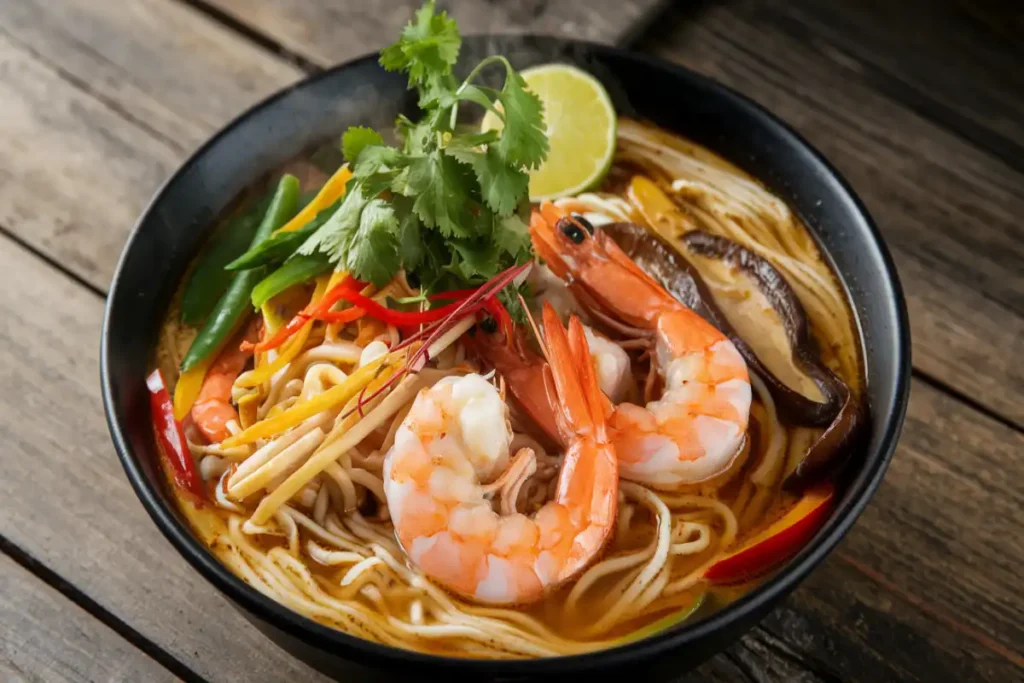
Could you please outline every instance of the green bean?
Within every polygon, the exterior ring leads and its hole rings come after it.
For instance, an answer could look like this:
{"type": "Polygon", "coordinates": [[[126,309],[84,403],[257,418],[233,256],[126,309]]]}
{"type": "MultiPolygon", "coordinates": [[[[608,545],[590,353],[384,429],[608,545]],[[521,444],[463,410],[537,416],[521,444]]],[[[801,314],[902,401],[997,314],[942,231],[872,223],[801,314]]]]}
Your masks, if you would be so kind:
{"type": "Polygon", "coordinates": [[[313,255],[295,255],[280,267],[260,282],[252,291],[252,305],[259,308],[271,298],[291,287],[306,281],[330,270],[332,266],[326,255],[318,253],[313,255]]]}
{"type": "Polygon", "coordinates": [[[181,303],[181,321],[190,325],[198,325],[206,320],[231,282],[233,274],[225,269],[228,264],[245,252],[251,243],[272,198],[267,194],[246,210],[229,220],[227,224],[219,230],[201,256],[183,291],[181,303]]]}
{"type": "MultiPolygon", "coordinates": [[[[245,317],[253,289],[264,275],[260,269],[239,272],[233,279],[189,349],[182,362],[182,372],[186,371],[208,356],[218,351],[234,333],[245,317]]],[[[286,175],[281,178],[268,208],[253,238],[251,247],[261,243],[296,214],[299,196],[299,182],[293,175],[286,175]]]]}

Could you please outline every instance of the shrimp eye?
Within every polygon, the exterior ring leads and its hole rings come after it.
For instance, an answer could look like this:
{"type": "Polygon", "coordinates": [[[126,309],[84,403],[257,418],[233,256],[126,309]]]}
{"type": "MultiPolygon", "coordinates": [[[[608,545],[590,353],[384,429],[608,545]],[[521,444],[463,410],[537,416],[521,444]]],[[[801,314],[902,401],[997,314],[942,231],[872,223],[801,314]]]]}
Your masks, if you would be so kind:
{"type": "Polygon", "coordinates": [[[574,216],[563,218],[559,223],[559,228],[563,234],[576,244],[581,244],[586,238],[586,234],[584,228],[593,235],[593,227],[589,222],[579,216],[573,215],[574,216]]]}
{"type": "Polygon", "coordinates": [[[570,215],[574,222],[583,227],[591,236],[594,234],[595,230],[594,226],[590,222],[590,221],[580,214],[576,213],[570,215]]]}

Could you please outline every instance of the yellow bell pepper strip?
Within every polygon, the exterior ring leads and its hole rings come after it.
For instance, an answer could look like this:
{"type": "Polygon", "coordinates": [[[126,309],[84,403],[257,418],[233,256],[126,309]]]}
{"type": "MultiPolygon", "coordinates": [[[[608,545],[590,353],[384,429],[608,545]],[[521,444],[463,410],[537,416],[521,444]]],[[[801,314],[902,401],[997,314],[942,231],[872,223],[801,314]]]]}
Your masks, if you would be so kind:
{"type": "Polygon", "coordinates": [[[174,416],[176,420],[183,420],[188,414],[199,395],[208,369],[216,359],[218,355],[214,354],[208,356],[188,370],[180,374],[174,390],[173,404],[174,416]]]}
{"type": "MultiPolygon", "coordinates": [[[[241,378],[235,383],[239,386],[248,388],[257,386],[269,379],[293,360],[300,354],[313,328],[313,321],[310,320],[287,342],[276,359],[269,363],[262,365],[246,376],[241,378]]],[[[310,303],[315,304],[319,302],[327,288],[328,278],[320,278],[312,297],[310,303]]],[[[280,328],[280,324],[274,328],[280,328]]],[[[268,332],[272,332],[268,326],[268,332]]]]}
{"type": "Polygon", "coordinates": [[[248,429],[226,439],[221,443],[225,449],[252,443],[259,439],[273,437],[324,411],[343,405],[356,396],[375,379],[379,377],[389,377],[396,372],[401,361],[405,359],[406,353],[392,353],[369,363],[353,372],[345,381],[303,402],[298,403],[275,417],[262,420],[248,429]]]}
{"type": "Polygon", "coordinates": [[[344,195],[347,183],[352,178],[352,174],[347,164],[339,168],[335,173],[324,185],[310,203],[306,206],[293,218],[279,229],[278,233],[295,231],[303,227],[317,216],[320,212],[329,207],[344,195]]]}
{"type": "Polygon", "coordinates": [[[627,190],[627,196],[629,200],[636,208],[653,231],[668,239],[673,239],[685,232],[696,227],[692,221],[655,182],[644,176],[637,175],[633,177],[627,190]]]}
{"type": "Polygon", "coordinates": [[[269,335],[274,333],[286,322],[282,317],[278,315],[273,305],[269,301],[264,303],[260,310],[263,316],[265,334],[269,335]]]}

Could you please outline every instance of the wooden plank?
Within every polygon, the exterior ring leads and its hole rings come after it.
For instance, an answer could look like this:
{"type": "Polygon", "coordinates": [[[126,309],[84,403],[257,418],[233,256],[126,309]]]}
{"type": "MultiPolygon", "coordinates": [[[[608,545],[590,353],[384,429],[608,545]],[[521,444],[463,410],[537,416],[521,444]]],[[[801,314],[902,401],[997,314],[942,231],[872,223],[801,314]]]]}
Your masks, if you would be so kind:
{"type": "MultiPolygon", "coordinates": [[[[336,64],[379,49],[391,42],[422,2],[418,0],[379,0],[373,3],[337,2],[330,0],[265,0],[257,4],[244,0],[202,0],[205,5],[216,8],[235,21],[270,38],[290,52],[321,66],[336,64]]],[[[610,43],[628,43],[656,14],[658,9],[669,3],[665,0],[592,0],[587,3],[538,0],[447,0],[438,4],[458,21],[462,34],[536,32],[610,43]]]]}
{"type": "Polygon", "coordinates": [[[125,0],[115,3],[97,3],[74,0],[10,0],[0,7],[0,29],[14,42],[34,54],[57,71],[59,75],[179,150],[190,151],[241,110],[304,75],[298,68],[263,51],[237,33],[209,20],[205,14],[185,4],[163,0],[125,0]]]}
{"type": "MultiPolygon", "coordinates": [[[[984,641],[956,626],[937,620],[934,614],[884,584],[877,583],[835,555],[824,563],[795,593],[740,642],[725,653],[724,660],[739,667],[744,674],[722,676],[722,680],[834,682],[843,681],[918,681],[922,683],[945,680],[1000,683],[1019,679],[1024,673],[1020,654],[984,641]]],[[[704,667],[691,680],[700,680],[704,667]]],[[[712,665],[720,666],[720,657],[712,665]]]]}
{"type": "MultiPolygon", "coordinates": [[[[11,323],[6,334],[25,325],[24,336],[9,338],[0,362],[10,395],[20,399],[3,412],[0,428],[9,445],[4,454],[5,461],[16,459],[21,464],[16,476],[0,485],[0,489],[13,506],[21,509],[15,518],[0,520],[2,532],[17,531],[20,546],[23,542],[40,552],[37,556],[110,610],[136,627],[141,622],[147,629],[139,631],[159,643],[197,671],[215,680],[229,680],[228,665],[242,666],[237,671],[254,671],[249,680],[276,680],[291,673],[299,680],[310,680],[314,675],[271,647],[244,622],[163,543],[132,496],[111,454],[95,397],[95,344],[99,304],[92,298],[36,264],[28,268],[23,252],[12,252],[0,257],[12,302],[2,304],[15,310],[5,311],[11,323]],[[18,308],[19,302],[42,296],[62,303],[53,310],[39,311],[18,308]],[[40,479],[38,472],[67,472],[67,444],[74,444],[75,470],[57,481],[40,479]],[[53,406],[76,405],[54,425],[42,419],[53,406]],[[132,555],[142,548],[140,557],[131,557],[111,575],[102,575],[111,570],[106,558],[132,555]],[[75,556],[67,552],[69,539],[80,540],[89,552],[75,556]],[[217,672],[211,673],[195,662],[217,662],[217,672]],[[48,520],[46,532],[38,526],[39,518],[48,520]],[[56,514],[49,500],[61,500],[56,514]],[[224,643],[222,634],[231,633],[232,642],[224,643]],[[167,614],[173,615],[170,625],[165,624],[167,614]],[[62,384],[50,386],[56,376],[62,384]],[[163,617],[157,625],[154,613],[163,617]],[[30,470],[24,463],[33,463],[30,470]],[[78,343],[86,342],[84,350],[78,343]]],[[[897,628],[902,624],[913,634],[925,634],[925,640],[933,639],[954,655],[945,671],[956,672],[968,671],[959,660],[980,662],[982,680],[1010,680],[1018,670],[990,668],[1000,676],[985,674],[985,669],[1019,658],[1019,629],[1010,628],[996,644],[975,649],[978,637],[963,636],[959,642],[927,622],[937,614],[944,625],[949,614],[970,613],[977,598],[983,597],[976,624],[952,620],[958,626],[949,628],[955,634],[973,633],[985,639],[992,629],[983,627],[992,621],[1002,630],[1017,604],[1006,592],[1007,557],[1020,564],[1019,549],[1011,547],[991,579],[977,577],[989,568],[974,566],[971,553],[978,551],[982,560],[998,559],[999,545],[989,537],[963,539],[988,522],[985,512],[997,515],[1016,502],[1019,511],[1019,500],[1006,500],[1005,490],[997,488],[994,502],[988,499],[988,480],[946,479],[951,462],[957,465],[962,431],[972,435],[971,456],[964,461],[971,472],[996,473],[986,455],[990,449],[1000,460],[998,465],[1019,481],[1019,471],[1003,467],[1007,448],[1020,450],[1018,441],[1009,441],[1010,436],[956,402],[935,404],[934,415],[925,411],[916,430],[924,435],[916,442],[929,446],[921,448],[912,468],[900,479],[899,504],[891,503],[875,521],[881,541],[870,535],[862,542],[870,552],[877,543],[885,557],[871,557],[871,561],[892,570],[877,577],[885,583],[867,584],[857,592],[846,586],[855,579],[862,581],[874,564],[856,568],[865,547],[845,555],[850,568],[829,579],[816,591],[814,581],[835,563],[833,559],[790,603],[802,619],[772,627],[775,616],[745,642],[746,652],[731,651],[729,658],[716,660],[716,665],[734,677],[742,672],[791,672],[793,677],[832,671],[810,656],[823,652],[831,653],[842,646],[848,672],[855,678],[863,663],[877,660],[898,662],[880,671],[902,671],[899,667],[909,667],[907,651],[914,648],[922,636],[889,642],[888,637],[906,635],[897,628]],[[869,604],[869,597],[887,610],[891,604],[893,623],[876,617],[860,641],[846,642],[852,637],[842,630],[837,634],[821,626],[849,619],[854,628],[859,624],[856,611],[843,611],[850,605],[869,604]],[[817,607],[819,616],[814,618],[814,603],[799,602],[808,589],[816,600],[830,586],[840,586],[838,593],[817,607]],[[918,573],[919,556],[931,564],[925,573],[930,583],[924,590],[911,579],[918,573]],[[933,491],[945,489],[948,483],[959,497],[946,496],[932,502],[933,491]],[[786,668],[787,651],[809,658],[786,668]],[[934,432],[930,426],[936,415],[944,416],[942,432],[934,432]],[[955,574],[948,605],[943,590],[950,579],[948,573],[955,574]],[[965,521],[957,516],[964,499],[970,512],[965,521]],[[894,541],[883,542],[889,534],[903,533],[894,549],[894,541]],[[943,458],[935,465],[931,445],[943,458]],[[991,652],[997,652],[996,664],[986,663],[991,652]],[[984,592],[992,588],[995,596],[986,602],[984,592]],[[913,608],[922,610],[923,617],[910,617],[913,608]],[[935,529],[953,536],[953,544],[935,529]],[[978,423],[984,427],[980,432],[969,429],[978,423]],[[823,632],[830,635],[816,640],[812,637],[823,632]],[[1003,438],[1009,446],[997,446],[1003,438]],[[901,520],[909,520],[904,531],[901,520]],[[758,659],[756,652],[768,653],[758,659]],[[942,562],[933,558],[939,553],[942,562]]],[[[90,139],[92,168],[102,168],[111,154],[123,153],[122,148],[141,148],[150,163],[165,163],[158,144],[145,141],[144,132],[151,133],[166,145],[168,158],[175,157],[174,135],[157,135],[140,123],[134,125],[118,120],[119,110],[138,99],[129,89],[117,99],[119,91],[111,86],[114,95],[85,90],[72,78],[67,78],[67,64],[74,61],[74,56],[64,56],[65,63],[48,63],[37,58],[44,53],[12,41],[0,54],[0,88],[9,88],[2,83],[11,68],[24,80],[18,82],[18,88],[0,92],[6,127],[9,102],[19,102],[25,88],[36,97],[27,113],[21,112],[18,117],[34,116],[57,121],[58,133],[27,127],[17,129],[23,134],[3,139],[0,156],[14,161],[0,169],[0,193],[23,168],[22,159],[27,153],[24,141],[33,139],[33,135],[46,132],[52,149],[57,149],[58,138],[78,142],[76,135],[85,135],[90,139]],[[43,76],[44,90],[31,90],[27,81],[34,76],[43,76]],[[84,110],[88,126],[77,126],[76,119],[84,110]],[[66,97],[55,109],[48,96],[66,97]],[[8,151],[17,150],[20,141],[22,157],[13,157],[8,151]]],[[[934,300],[951,307],[946,291],[937,286],[927,291],[935,296],[918,301],[923,310],[934,314],[933,324],[940,336],[928,335],[932,340],[933,363],[943,362],[944,327],[955,323],[959,354],[969,350],[983,358],[991,350],[999,358],[1009,359],[1016,328],[1011,325],[1007,336],[1002,304],[982,297],[967,309],[952,307],[953,319],[934,300]],[[976,326],[992,320],[1003,321],[999,330],[976,326]],[[989,333],[997,334],[994,347],[989,333]]],[[[98,183],[88,186],[101,201],[74,215],[104,215],[110,200],[121,198],[98,183]]],[[[162,124],[159,116],[145,117],[146,107],[159,111],[156,104],[142,104],[129,112],[140,121],[154,121],[169,130],[188,130],[186,123],[176,124],[169,113],[162,124]]],[[[1020,521],[1012,516],[1012,512],[1003,522],[1017,526],[994,527],[993,535],[1012,537],[1020,521]]],[[[925,260],[901,256],[901,267],[906,271],[906,262],[915,266],[925,275],[934,271],[925,260]]],[[[23,225],[24,216],[14,211],[0,218],[0,223],[23,225]]],[[[119,181],[135,179],[131,166],[118,167],[116,176],[119,181]]],[[[52,171],[51,165],[28,166],[34,174],[52,171]]],[[[962,280],[943,270],[941,284],[962,280]]],[[[118,224],[97,219],[94,225],[107,230],[118,224]]],[[[171,95],[175,88],[187,89],[188,84],[169,82],[171,95]]],[[[87,164],[69,166],[73,172],[83,174],[87,164]]],[[[76,191],[70,181],[66,187],[58,183],[57,191],[76,191]]],[[[11,195],[0,197],[0,207],[9,207],[11,195]]],[[[134,38],[142,43],[152,39],[142,32],[134,38]]],[[[18,235],[31,240],[34,234],[28,228],[18,235]]],[[[890,485],[886,485],[875,505],[884,499],[890,485]]],[[[36,205],[36,211],[50,211],[45,203],[36,205]]],[[[915,319],[915,331],[928,328],[915,319]]],[[[858,538],[862,523],[851,537],[851,543],[858,538]]],[[[923,385],[915,385],[915,403],[923,385]]],[[[148,189],[138,192],[141,199],[148,195],[148,189]]],[[[9,2],[0,9],[0,15],[7,11],[9,2]]],[[[202,105],[201,98],[195,100],[196,108],[202,105]]],[[[115,248],[108,257],[112,261],[116,254],[115,248]]],[[[80,16],[75,27],[84,25],[80,16]]],[[[85,233],[85,238],[94,239],[95,235],[85,233]]],[[[897,464],[905,457],[902,449],[897,464]]],[[[918,359],[922,356],[918,347],[915,351],[918,359]]],[[[130,68],[130,59],[121,68],[130,68]]]]}
{"type": "Polygon", "coordinates": [[[1024,311],[1024,228],[1018,218],[1024,211],[1024,176],[879,93],[854,72],[836,66],[805,41],[785,33],[764,20],[765,5],[750,1],[702,5],[703,11],[669,13],[643,48],[708,74],[754,98],[796,127],[846,175],[880,224],[900,266],[911,307],[916,367],[1017,425],[1024,424],[1024,383],[1020,369],[1005,354],[1019,343],[1024,311]],[[979,357],[987,359],[981,369],[971,363],[979,357]]]}
{"type": "Polygon", "coordinates": [[[160,535],[132,491],[111,446],[99,397],[97,360],[102,312],[101,299],[4,238],[0,238],[0,287],[5,292],[0,308],[5,323],[1,330],[0,373],[4,388],[0,418],[2,454],[0,535],[204,679],[211,681],[235,681],[243,670],[251,681],[322,681],[327,680],[270,643],[209,584],[196,573],[160,535]]]}
{"type": "MultiPolygon", "coordinates": [[[[4,472],[0,488],[7,512],[0,520],[0,534],[200,675],[211,680],[231,680],[240,671],[250,672],[246,680],[316,680],[313,673],[271,646],[164,543],[131,492],[109,444],[96,390],[100,305],[99,299],[4,240],[0,241],[0,285],[8,295],[0,304],[0,314],[9,323],[0,333],[0,365],[7,397],[0,414],[4,472]],[[44,308],[28,302],[41,300],[52,302],[44,308]]],[[[917,382],[908,427],[885,487],[843,548],[846,559],[837,579],[825,578],[786,604],[799,617],[755,633],[721,667],[735,666],[745,658],[779,671],[781,653],[760,641],[779,641],[793,651],[813,653],[816,634],[829,624],[828,638],[852,662],[901,657],[900,644],[877,637],[892,622],[942,643],[953,640],[941,624],[954,622],[1010,651],[1020,651],[1020,625],[1015,622],[1015,569],[1024,558],[1016,531],[1023,522],[1019,490],[1013,489],[1024,465],[1011,457],[1024,445],[1020,435],[917,382]],[[846,620],[863,603],[888,616],[876,618],[870,635],[855,631],[858,622],[846,620]],[[881,574],[887,583],[864,586],[862,564],[881,574]],[[904,603],[917,606],[928,618],[904,614],[904,603]]],[[[957,666],[994,657],[992,671],[1004,671],[1007,658],[967,638],[952,655],[957,666]]]]}
{"type": "Polygon", "coordinates": [[[1019,4],[1002,0],[962,1],[905,0],[897,3],[874,0],[822,4],[814,0],[784,1],[772,0],[771,23],[785,23],[787,30],[817,46],[822,56],[858,72],[872,86],[969,140],[1019,170],[1024,169],[1024,54],[1019,37],[1024,33],[1024,12],[1019,4]]]}
{"type": "Polygon", "coordinates": [[[114,681],[172,681],[178,679],[136,647],[6,556],[0,554],[0,679],[12,683],[23,681],[73,682],[114,681]]]}
{"type": "Polygon", "coordinates": [[[0,102],[4,102],[0,135],[0,225],[53,258],[98,288],[105,288],[127,234],[147,200],[193,147],[249,104],[296,79],[301,73],[185,6],[161,0],[134,0],[117,3],[84,3],[73,0],[14,0],[0,4],[0,102]]]}

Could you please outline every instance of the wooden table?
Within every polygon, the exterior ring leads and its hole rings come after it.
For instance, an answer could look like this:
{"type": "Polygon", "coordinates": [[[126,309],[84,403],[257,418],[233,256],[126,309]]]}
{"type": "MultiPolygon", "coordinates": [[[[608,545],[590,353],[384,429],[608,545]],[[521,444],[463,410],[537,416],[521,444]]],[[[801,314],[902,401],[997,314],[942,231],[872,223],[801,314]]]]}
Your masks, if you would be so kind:
{"type": "MultiPolygon", "coordinates": [[[[745,681],[1024,680],[1024,540],[1024,227],[1024,15],[1012,1],[923,0],[678,2],[658,13],[655,1],[452,0],[448,3],[466,31],[525,29],[627,43],[710,75],[754,98],[795,126],[842,170],[877,218],[897,261],[909,303],[914,341],[914,391],[900,447],[879,493],[842,545],[789,599],[748,636],[683,680],[745,681]]],[[[0,334],[2,470],[0,478],[0,680],[65,681],[323,681],[318,675],[265,640],[177,555],[149,520],[125,480],[107,436],[98,393],[97,356],[103,298],[126,233],[153,190],[199,142],[253,102],[319,68],[377,48],[392,38],[415,2],[349,0],[4,0],[0,5],[0,334]]]]}

